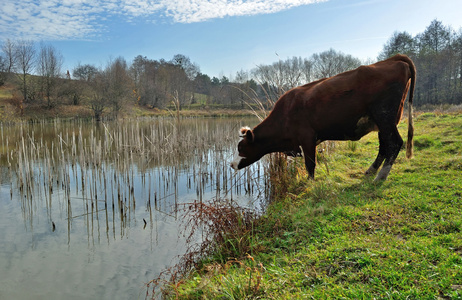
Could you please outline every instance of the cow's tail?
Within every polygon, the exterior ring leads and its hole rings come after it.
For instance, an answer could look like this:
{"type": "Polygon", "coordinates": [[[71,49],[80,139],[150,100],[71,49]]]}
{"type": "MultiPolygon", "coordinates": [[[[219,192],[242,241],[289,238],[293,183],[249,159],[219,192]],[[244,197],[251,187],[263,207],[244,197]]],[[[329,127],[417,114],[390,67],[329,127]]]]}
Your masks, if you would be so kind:
{"type": "Polygon", "coordinates": [[[416,70],[415,66],[413,62],[409,57],[405,56],[403,56],[403,60],[409,65],[410,73],[410,79],[411,81],[410,86],[410,90],[408,104],[408,134],[406,148],[406,157],[410,159],[413,155],[413,138],[414,134],[413,117],[413,109],[412,105],[414,93],[416,78],[416,70]]]}

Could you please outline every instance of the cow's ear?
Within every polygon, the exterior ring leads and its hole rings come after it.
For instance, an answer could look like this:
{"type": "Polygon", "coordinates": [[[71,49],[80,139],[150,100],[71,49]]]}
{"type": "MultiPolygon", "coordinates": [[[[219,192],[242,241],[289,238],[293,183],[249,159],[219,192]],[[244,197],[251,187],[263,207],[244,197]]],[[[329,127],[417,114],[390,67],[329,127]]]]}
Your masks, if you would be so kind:
{"type": "Polygon", "coordinates": [[[239,133],[240,137],[244,137],[245,136],[247,131],[251,129],[250,128],[246,126],[241,128],[240,127],[239,133]]]}
{"type": "Polygon", "coordinates": [[[250,141],[248,142],[253,142],[254,140],[254,135],[252,130],[250,129],[248,129],[245,134],[245,137],[250,141]]]}

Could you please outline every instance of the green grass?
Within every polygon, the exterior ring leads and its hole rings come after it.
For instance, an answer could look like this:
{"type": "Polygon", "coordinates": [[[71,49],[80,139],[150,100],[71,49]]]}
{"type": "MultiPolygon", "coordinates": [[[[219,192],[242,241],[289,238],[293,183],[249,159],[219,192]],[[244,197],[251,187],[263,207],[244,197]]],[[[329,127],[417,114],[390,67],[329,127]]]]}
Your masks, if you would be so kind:
{"type": "MultiPolygon", "coordinates": [[[[376,184],[362,175],[377,154],[378,144],[376,134],[371,134],[355,144],[337,143],[334,150],[319,157],[315,181],[308,180],[301,159],[290,166],[286,174],[291,174],[286,192],[271,204],[266,214],[256,220],[249,237],[252,241],[251,249],[226,263],[208,260],[182,281],[170,287],[167,296],[182,299],[462,299],[462,115],[441,115],[426,113],[415,118],[415,144],[414,159],[405,159],[405,150],[401,152],[386,182],[376,184]]],[[[400,124],[400,131],[404,139],[408,124],[400,124]]]]}

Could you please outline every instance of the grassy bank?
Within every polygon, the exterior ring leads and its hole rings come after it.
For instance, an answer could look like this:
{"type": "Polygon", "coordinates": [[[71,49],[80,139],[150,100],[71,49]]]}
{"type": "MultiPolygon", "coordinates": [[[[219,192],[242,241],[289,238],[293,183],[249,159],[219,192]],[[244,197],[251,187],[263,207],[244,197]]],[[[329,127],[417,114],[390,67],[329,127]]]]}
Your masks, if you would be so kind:
{"type": "MultiPolygon", "coordinates": [[[[378,144],[376,134],[372,134],[357,142],[342,142],[330,147],[318,157],[317,177],[315,181],[308,181],[301,159],[290,165],[280,180],[280,193],[265,215],[256,219],[237,236],[230,235],[227,245],[239,245],[248,240],[248,246],[237,251],[231,258],[227,246],[204,260],[186,279],[174,283],[167,289],[166,296],[181,299],[398,299],[462,299],[462,115],[425,113],[415,117],[415,157],[409,161],[401,151],[387,182],[376,184],[362,175],[377,154],[378,144]]],[[[400,124],[400,130],[404,138],[407,124],[400,124]]]]}
{"type": "MultiPolygon", "coordinates": [[[[90,119],[95,117],[90,105],[83,103],[76,105],[54,103],[52,107],[48,107],[45,101],[37,101],[33,103],[22,103],[20,96],[17,91],[18,87],[13,84],[7,84],[0,87],[0,122],[10,122],[33,121],[59,118],[62,119],[90,119]]],[[[185,117],[210,117],[249,116],[253,114],[246,105],[237,104],[233,105],[211,104],[212,105],[198,104],[192,104],[181,107],[180,116],[185,117]]],[[[172,103],[163,109],[140,106],[132,102],[127,102],[117,114],[117,118],[149,117],[168,116],[176,116],[176,108],[172,103]]],[[[103,113],[103,118],[112,119],[116,116],[109,105],[103,113]]]]}
{"type": "MultiPolygon", "coordinates": [[[[91,119],[95,116],[89,106],[81,105],[57,105],[50,108],[40,104],[29,105],[25,105],[24,109],[21,111],[16,107],[10,104],[9,101],[0,99],[0,122],[11,122],[44,120],[57,118],[64,119],[91,119]]],[[[184,109],[180,111],[180,116],[185,117],[233,117],[250,116],[253,114],[248,110],[239,110],[216,106],[211,108],[200,108],[184,109]]],[[[127,105],[117,114],[117,118],[155,117],[164,116],[176,116],[177,112],[173,109],[154,109],[132,105],[134,106],[127,105]]],[[[104,118],[113,119],[114,113],[108,112],[104,114],[104,118]]]]}

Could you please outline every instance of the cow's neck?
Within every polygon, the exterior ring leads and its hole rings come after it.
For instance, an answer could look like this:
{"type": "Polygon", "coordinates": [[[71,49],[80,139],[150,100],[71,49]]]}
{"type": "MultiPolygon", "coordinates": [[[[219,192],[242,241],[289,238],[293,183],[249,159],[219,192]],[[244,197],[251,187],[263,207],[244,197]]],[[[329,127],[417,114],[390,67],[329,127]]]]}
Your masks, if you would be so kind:
{"type": "Polygon", "coordinates": [[[287,135],[287,131],[285,130],[283,122],[274,117],[275,116],[270,115],[258,125],[253,130],[255,137],[255,141],[261,144],[263,150],[266,154],[274,152],[280,152],[289,151],[293,150],[294,146],[291,140],[287,135]]]}

